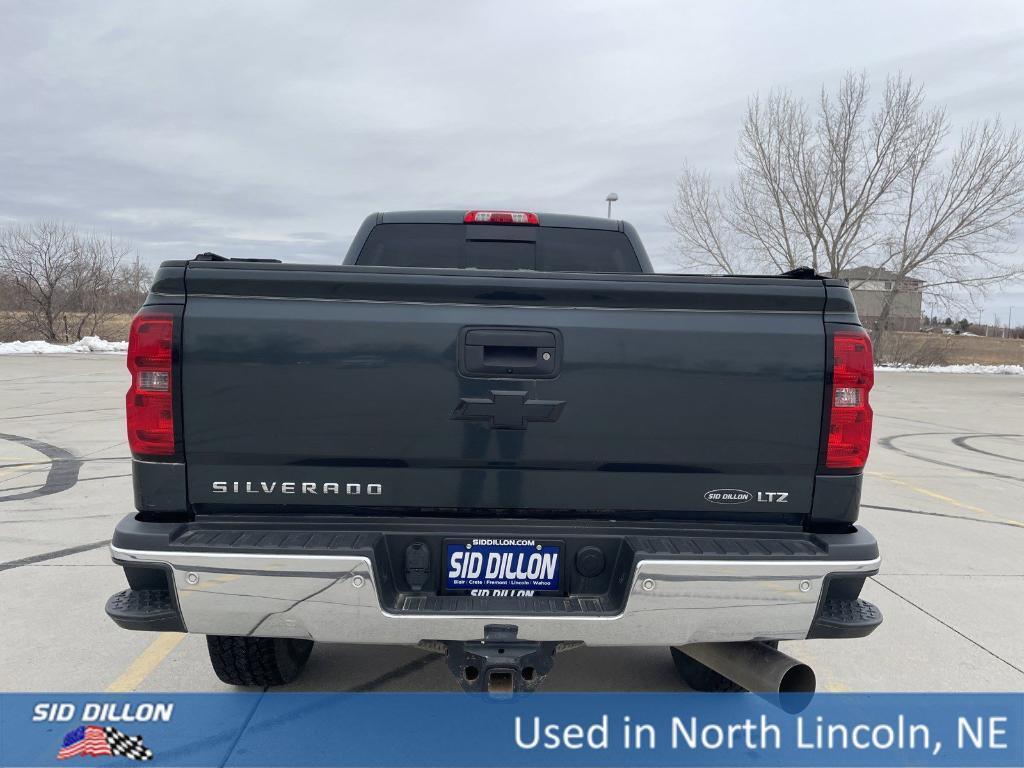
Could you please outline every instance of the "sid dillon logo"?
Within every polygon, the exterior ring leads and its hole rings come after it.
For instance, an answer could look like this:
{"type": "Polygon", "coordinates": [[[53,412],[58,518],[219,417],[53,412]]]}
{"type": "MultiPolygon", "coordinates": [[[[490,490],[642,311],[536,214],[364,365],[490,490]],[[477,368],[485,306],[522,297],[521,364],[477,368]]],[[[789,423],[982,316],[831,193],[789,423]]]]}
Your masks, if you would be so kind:
{"type": "Polygon", "coordinates": [[[170,722],[173,714],[174,704],[161,702],[124,703],[112,702],[86,702],[80,706],[71,702],[39,702],[34,706],[32,721],[57,723],[84,720],[92,724],[81,725],[66,733],[57,754],[59,761],[79,757],[122,757],[137,761],[150,761],[154,759],[154,752],[146,746],[141,735],[129,735],[114,727],[95,723],[104,721],[122,723],[155,722],[170,722]]]}
{"type": "Polygon", "coordinates": [[[738,504],[748,502],[754,497],[751,492],[739,489],[716,489],[705,492],[704,499],[709,502],[719,504],[738,504]]]}

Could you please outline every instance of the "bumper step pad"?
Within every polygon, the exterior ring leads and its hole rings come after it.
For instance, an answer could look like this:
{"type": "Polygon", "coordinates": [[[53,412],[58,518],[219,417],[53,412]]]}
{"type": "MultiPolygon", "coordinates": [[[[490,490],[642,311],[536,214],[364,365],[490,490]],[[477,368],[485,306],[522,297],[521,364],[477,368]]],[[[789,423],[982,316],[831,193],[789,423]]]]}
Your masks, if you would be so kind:
{"type": "Polygon", "coordinates": [[[879,608],[866,600],[858,599],[827,598],[823,601],[821,609],[808,635],[808,639],[833,638],[852,638],[868,636],[882,621],[882,614],[879,608]]]}
{"type": "Polygon", "coordinates": [[[186,632],[185,626],[175,602],[167,589],[147,589],[139,590],[127,589],[113,595],[108,599],[105,609],[108,616],[122,628],[134,630],[186,632]]]}

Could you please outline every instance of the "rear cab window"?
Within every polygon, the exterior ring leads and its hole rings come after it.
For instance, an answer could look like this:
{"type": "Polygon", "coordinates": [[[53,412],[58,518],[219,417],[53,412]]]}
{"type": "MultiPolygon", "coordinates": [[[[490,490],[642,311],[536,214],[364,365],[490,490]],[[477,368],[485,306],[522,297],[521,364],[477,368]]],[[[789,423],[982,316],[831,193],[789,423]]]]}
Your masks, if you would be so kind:
{"type": "Polygon", "coordinates": [[[642,273],[641,263],[628,237],[621,231],[562,227],[522,227],[503,225],[420,223],[383,223],[372,228],[355,262],[359,265],[434,268],[458,268],[543,271],[552,272],[642,273]]]}

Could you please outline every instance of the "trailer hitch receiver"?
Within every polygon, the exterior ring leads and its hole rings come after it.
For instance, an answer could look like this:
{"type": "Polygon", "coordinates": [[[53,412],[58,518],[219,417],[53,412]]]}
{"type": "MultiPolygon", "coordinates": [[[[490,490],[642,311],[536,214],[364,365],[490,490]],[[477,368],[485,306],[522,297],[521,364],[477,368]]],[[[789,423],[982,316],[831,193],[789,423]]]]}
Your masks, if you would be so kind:
{"type": "Polygon", "coordinates": [[[447,641],[443,643],[449,668],[466,692],[484,692],[499,696],[535,690],[551,670],[558,642],[531,642],[518,640],[518,627],[514,625],[486,625],[484,639],[476,641],[447,641]]]}

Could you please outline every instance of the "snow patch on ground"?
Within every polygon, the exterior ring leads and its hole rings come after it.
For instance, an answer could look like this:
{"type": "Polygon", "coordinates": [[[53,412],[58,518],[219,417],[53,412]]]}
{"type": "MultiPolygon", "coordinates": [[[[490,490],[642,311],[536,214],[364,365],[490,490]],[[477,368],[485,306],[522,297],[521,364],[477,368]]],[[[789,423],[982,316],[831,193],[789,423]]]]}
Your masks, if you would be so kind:
{"type": "Polygon", "coordinates": [[[1024,366],[1019,365],[960,364],[962,365],[908,366],[889,366],[883,365],[876,367],[876,371],[911,372],[949,373],[982,374],[1024,375],[1024,366]]]}
{"type": "Polygon", "coordinates": [[[102,353],[122,353],[127,351],[128,342],[115,342],[107,341],[95,336],[88,336],[76,342],[66,345],[55,344],[43,341],[33,341],[23,342],[19,341],[0,343],[0,355],[11,354],[56,354],[97,352],[102,353]]]}

